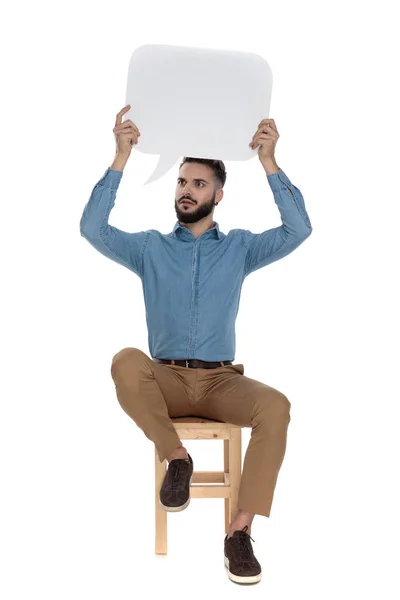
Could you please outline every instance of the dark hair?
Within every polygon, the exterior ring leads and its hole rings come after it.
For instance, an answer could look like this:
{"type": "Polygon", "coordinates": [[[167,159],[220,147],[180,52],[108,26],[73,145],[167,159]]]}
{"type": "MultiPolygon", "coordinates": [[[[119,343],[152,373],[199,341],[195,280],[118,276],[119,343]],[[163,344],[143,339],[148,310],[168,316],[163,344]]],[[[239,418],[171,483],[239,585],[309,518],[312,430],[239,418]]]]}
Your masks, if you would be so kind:
{"type": "Polygon", "coordinates": [[[180,165],[179,170],[182,166],[182,165],[188,162],[196,162],[201,164],[205,164],[210,167],[213,171],[213,176],[215,181],[223,188],[226,180],[226,172],[224,163],[220,160],[208,159],[188,157],[184,157],[183,161],[180,165]]]}

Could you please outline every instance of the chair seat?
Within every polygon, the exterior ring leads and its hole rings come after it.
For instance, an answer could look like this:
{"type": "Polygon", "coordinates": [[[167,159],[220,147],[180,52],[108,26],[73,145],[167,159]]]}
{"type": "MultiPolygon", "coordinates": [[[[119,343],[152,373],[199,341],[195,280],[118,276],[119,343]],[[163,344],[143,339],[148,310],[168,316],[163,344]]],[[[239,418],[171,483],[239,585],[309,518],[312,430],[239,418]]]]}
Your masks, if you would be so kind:
{"type": "Polygon", "coordinates": [[[173,418],[171,419],[181,439],[220,439],[229,440],[233,429],[241,430],[241,427],[233,424],[197,417],[182,417],[180,418],[173,418]]]}

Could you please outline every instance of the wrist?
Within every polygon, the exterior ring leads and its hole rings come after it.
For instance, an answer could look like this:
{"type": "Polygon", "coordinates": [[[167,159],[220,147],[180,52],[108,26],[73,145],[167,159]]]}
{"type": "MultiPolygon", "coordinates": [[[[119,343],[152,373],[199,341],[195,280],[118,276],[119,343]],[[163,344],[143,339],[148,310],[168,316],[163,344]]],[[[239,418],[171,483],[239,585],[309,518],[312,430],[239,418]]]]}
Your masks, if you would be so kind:
{"type": "Polygon", "coordinates": [[[131,153],[129,152],[124,153],[116,152],[114,158],[114,159],[119,158],[126,160],[130,159],[129,158],[131,153]]]}
{"type": "Polygon", "coordinates": [[[130,155],[128,154],[122,154],[116,153],[112,164],[109,168],[115,170],[123,171],[124,167],[125,167],[130,155]]]}
{"type": "Polygon", "coordinates": [[[261,161],[263,167],[267,174],[268,175],[276,173],[280,170],[280,168],[274,158],[273,158],[261,161]]]}

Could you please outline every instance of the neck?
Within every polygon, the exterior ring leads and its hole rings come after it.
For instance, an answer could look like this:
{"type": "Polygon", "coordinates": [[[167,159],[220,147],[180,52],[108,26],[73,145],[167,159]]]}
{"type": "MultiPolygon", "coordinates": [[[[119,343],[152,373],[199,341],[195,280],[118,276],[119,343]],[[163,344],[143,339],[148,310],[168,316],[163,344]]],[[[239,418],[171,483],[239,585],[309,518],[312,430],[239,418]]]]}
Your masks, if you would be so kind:
{"type": "Polygon", "coordinates": [[[180,225],[188,228],[193,235],[197,238],[201,236],[204,232],[214,227],[215,224],[212,218],[208,218],[199,221],[195,223],[186,223],[180,222],[180,225]]]}

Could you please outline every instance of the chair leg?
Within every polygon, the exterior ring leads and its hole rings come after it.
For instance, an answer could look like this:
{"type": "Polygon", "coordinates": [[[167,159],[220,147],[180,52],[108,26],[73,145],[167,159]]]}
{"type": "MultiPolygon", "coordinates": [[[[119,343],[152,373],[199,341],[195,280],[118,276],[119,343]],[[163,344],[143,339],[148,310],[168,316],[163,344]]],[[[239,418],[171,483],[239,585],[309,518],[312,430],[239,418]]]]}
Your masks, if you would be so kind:
{"type": "Polygon", "coordinates": [[[241,444],[241,428],[232,428],[230,432],[229,449],[229,465],[231,492],[231,502],[230,506],[231,512],[230,519],[233,520],[238,510],[238,495],[241,477],[241,444]]]}
{"type": "Polygon", "coordinates": [[[159,503],[159,492],[166,473],[167,465],[167,461],[160,462],[157,451],[155,448],[155,554],[167,554],[167,512],[163,510],[159,503]]]}
{"type": "MultiPolygon", "coordinates": [[[[225,512],[225,534],[227,534],[229,526],[231,519],[231,502],[230,498],[224,498],[225,512]]],[[[223,439],[224,449],[224,472],[229,474],[229,439],[223,439]]]]}

